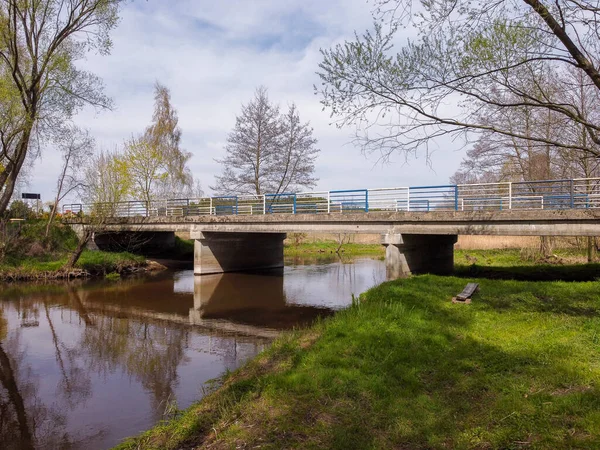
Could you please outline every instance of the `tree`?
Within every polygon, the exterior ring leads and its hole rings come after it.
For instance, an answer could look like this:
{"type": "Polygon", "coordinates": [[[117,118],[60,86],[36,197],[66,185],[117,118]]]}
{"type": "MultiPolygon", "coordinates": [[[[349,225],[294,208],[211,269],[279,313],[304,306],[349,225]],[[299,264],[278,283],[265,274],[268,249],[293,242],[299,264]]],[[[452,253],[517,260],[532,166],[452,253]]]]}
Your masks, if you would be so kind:
{"type": "Polygon", "coordinates": [[[170,91],[165,86],[157,82],[155,86],[155,102],[152,123],[141,136],[132,138],[126,145],[123,161],[127,167],[133,186],[132,196],[143,199],[148,205],[152,199],[161,197],[168,198],[177,197],[193,190],[194,181],[190,169],[186,166],[192,154],[181,149],[180,144],[182,132],[178,125],[178,115],[171,103],[170,91]]]}
{"type": "MultiPolygon", "coordinates": [[[[573,147],[585,147],[593,149],[598,145],[589,141],[587,132],[582,125],[565,120],[564,116],[548,110],[539,110],[526,106],[507,109],[498,108],[494,105],[485,105],[480,112],[483,122],[493,121],[503,127],[527,138],[518,138],[490,132],[483,132],[473,147],[468,150],[459,170],[450,180],[455,183],[545,180],[583,177],[588,178],[598,175],[600,159],[593,156],[591,152],[581,152],[571,148],[557,147],[528,138],[535,135],[548,140],[561,139],[566,143],[571,143],[573,147]]],[[[569,103],[578,105],[580,112],[588,118],[600,118],[600,91],[591,86],[583,72],[570,68],[559,78],[548,72],[542,80],[544,88],[540,89],[541,85],[531,86],[529,94],[532,97],[543,95],[555,103],[569,103]]],[[[549,256],[552,251],[551,239],[542,236],[541,249],[544,256],[549,256]]],[[[545,185],[529,184],[525,186],[535,195],[538,189],[548,189],[545,185]]],[[[587,192],[592,193],[597,183],[591,181],[587,192]]],[[[591,257],[593,241],[588,241],[588,252],[591,257]]],[[[515,96],[515,103],[519,99],[515,96]]]]}
{"type": "Polygon", "coordinates": [[[117,151],[109,152],[103,150],[96,154],[91,156],[84,168],[84,187],[82,190],[82,202],[93,205],[93,211],[105,210],[113,208],[116,203],[126,200],[131,188],[132,183],[126,166],[123,162],[124,158],[122,153],[117,151]]]}
{"type": "Polygon", "coordinates": [[[250,195],[277,194],[303,187],[313,187],[317,181],[314,177],[314,162],[319,151],[315,146],[318,141],[312,137],[313,131],[309,124],[301,122],[295,104],[290,106],[287,114],[281,115],[278,106],[271,103],[265,87],[261,86],[255,92],[254,98],[247,104],[242,106],[242,112],[236,119],[235,127],[228,137],[225,158],[216,161],[223,165],[222,175],[216,177],[216,184],[210,188],[221,194],[246,194],[250,195]]]}
{"type": "Polygon", "coordinates": [[[50,228],[55,217],[60,203],[65,197],[74,191],[83,188],[83,173],[82,168],[88,155],[93,152],[94,142],[88,131],[81,130],[77,127],[71,127],[66,129],[59,144],[63,159],[63,164],[57,181],[55,198],[51,208],[45,231],[45,238],[48,237],[50,228]]]}
{"type": "Polygon", "coordinates": [[[282,133],[282,146],[276,154],[272,175],[273,182],[278,184],[272,193],[295,192],[301,187],[313,187],[318,180],[314,177],[314,162],[319,152],[315,146],[318,141],[312,136],[313,130],[308,123],[301,123],[295,103],[289,107],[288,113],[280,118],[282,133]]]}
{"type": "Polygon", "coordinates": [[[138,138],[132,138],[126,145],[123,157],[122,162],[128,173],[127,175],[131,181],[133,198],[142,199],[146,205],[150,204],[156,190],[156,185],[163,181],[168,177],[166,156],[162,149],[153,145],[143,137],[138,138]]]}
{"type": "Polygon", "coordinates": [[[377,0],[374,29],[353,40],[324,51],[318,73],[323,83],[314,89],[322,95],[322,102],[338,120],[340,126],[352,124],[357,127],[357,140],[367,152],[379,150],[384,158],[397,151],[408,154],[427,149],[431,141],[443,136],[462,135],[468,142],[482,132],[594,155],[600,156],[599,147],[575,142],[560,134],[549,136],[542,132],[523,133],[523,129],[508,128],[505,122],[486,121],[479,111],[489,105],[498,112],[525,109],[535,114],[550,114],[557,120],[578,125],[584,129],[590,143],[600,144],[600,122],[584,113],[575,102],[556,101],[544,79],[549,72],[561,78],[570,67],[584,74],[587,83],[600,90],[599,54],[600,8],[596,2],[569,0],[546,2],[535,0],[428,0],[413,9],[410,0],[377,0]],[[406,25],[417,32],[417,37],[394,54],[393,49],[397,32],[406,25]]]}
{"type": "Polygon", "coordinates": [[[127,199],[132,184],[127,167],[124,163],[122,154],[117,151],[111,153],[103,151],[90,157],[84,169],[84,183],[81,190],[83,203],[92,205],[85,226],[83,228],[76,247],[62,269],[67,272],[73,269],[94,233],[102,230],[107,218],[114,215],[118,203],[127,199]]]}
{"type": "Polygon", "coordinates": [[[32,1],[4,0],[0,4],[0,215],[5,211],[12,195],[22,167],[32,146],[41,141],[40,136],[47,136],[67,122],[85,104],[103,108],[110,107],[110,100],[102,93],[102,84],[97,76],[80,68],[78,61],[85,57],[86,52],[94,49],[105,55],[110,50],[111,42],[108,33],[116,26],[118,19],[118,10],[122,0],[38,0],[32,1]]]}

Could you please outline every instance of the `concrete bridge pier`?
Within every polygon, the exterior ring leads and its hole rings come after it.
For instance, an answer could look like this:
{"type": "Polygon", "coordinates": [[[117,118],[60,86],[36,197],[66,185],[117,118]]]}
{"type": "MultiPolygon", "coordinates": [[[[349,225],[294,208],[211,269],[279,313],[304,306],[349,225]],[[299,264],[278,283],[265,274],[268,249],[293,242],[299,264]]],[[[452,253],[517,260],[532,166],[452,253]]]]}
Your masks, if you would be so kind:
{"type": "Polygon", "coordinates": [[[284,266],[283,247],[283,242],[286,237],[286,233],[218,232],[191,232],[191,238],[195,240],[194,263],[194,274],[198,275],[279,268],[284,266]]]}
{"type": "Polygon", "coordinates": [[[429,273],[444,275],[452,273],[454,268],[454,245],[457,241],[458,235],[428,235],[406,234],[383,234],[381,242],[386,248],[386,270],[388,279],[394,279],[406,277],[412,274],[429,273]]]}

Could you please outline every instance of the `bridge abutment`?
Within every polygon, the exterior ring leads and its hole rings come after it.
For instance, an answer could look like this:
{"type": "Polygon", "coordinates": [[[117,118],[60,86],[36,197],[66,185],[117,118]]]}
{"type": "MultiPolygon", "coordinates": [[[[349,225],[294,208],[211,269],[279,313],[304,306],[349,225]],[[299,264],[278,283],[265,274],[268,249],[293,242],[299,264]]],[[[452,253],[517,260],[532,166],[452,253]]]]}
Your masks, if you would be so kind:
{"type": "Polygon", "coordinates": [[[452,273],[454,268],[454,245],[457,241],[458,235],[427,235],[405,234],[383,234],[381,242],[386,248],[386,268],[388,280],[406,277],[412,274],[429,273],[444,275],[452,273]]]}
{"type": "Polygon", "coordinates": [[[194,274],[198,275],[268,269],[284,267],[283,244],[286,233],[255,233],[233,232],[203,232],[194,233],[191,237],[195,240],[194,259],[194,274]]]}

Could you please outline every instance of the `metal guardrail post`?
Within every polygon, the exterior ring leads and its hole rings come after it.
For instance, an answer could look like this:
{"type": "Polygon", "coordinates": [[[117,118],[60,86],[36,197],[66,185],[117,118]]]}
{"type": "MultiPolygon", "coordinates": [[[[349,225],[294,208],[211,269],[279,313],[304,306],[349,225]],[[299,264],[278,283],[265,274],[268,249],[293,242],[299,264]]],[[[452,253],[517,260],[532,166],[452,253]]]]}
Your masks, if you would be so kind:
{"type": "Polygon", "coordinates": [[[455,198],[454,202],[455,206],[455,211],[458,211],[459,207],[458,209],[459,202],[458,200],[459,198],[458,189],[458,185],[455,185],[454,188],[455,198]]]}
{"type": "Polygon", "coordinates": [[[508,182],[509,196],[508,194],[509,199],[508,197],[509,202],[508,207],[510,211],[512,208],[512,182],[508,182]]]}
{"type": "Polygon", "coordinates": [[[330,191],[328,191],[327,194],[327,212],[329,215],[330,211],[331,213],[330,208],[331,203],[330,198],[330,191]]]}
{"type": "Polygon", "coordinates": [[[411,211],[410,210],[410,188],[411,187],[407,188],[407,212],[411,211]]]}
{"type": "Polygon", "coordinates": [[[263,215],[266,215],[266,196],[264,195],[262,195],[263,199],[263,215]]]}
{"type": "Polygon", "coordinates": [[[209,204],[209,215],[213,215],[213,199],[211,196],[209,204]]]}
{"type": "Polygon", "coordinates": [[[368,190],[366,190],[365,193],[365,212],[369,212],[369,201],[368,190]]]}
{"type": "Polygon", "coordinates": [[[574,182],[572,178],[569,183],[570,185],[570,208],[574,208],[574,182]]]}
{"type": "Polygon", "coordinates": [[[297,202],[297,198],[296,194],[294,194],[293,201],[293,214],[296,214],[297,202]]]}

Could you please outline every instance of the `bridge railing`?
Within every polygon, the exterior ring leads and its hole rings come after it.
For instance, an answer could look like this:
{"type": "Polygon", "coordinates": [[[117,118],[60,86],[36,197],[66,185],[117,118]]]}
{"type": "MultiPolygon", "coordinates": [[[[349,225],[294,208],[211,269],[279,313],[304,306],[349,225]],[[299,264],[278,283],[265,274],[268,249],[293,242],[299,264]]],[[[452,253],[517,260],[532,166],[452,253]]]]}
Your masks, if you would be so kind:
{"type": "Polygon", "coordinates": [[[458,203],[458,209],[462,211],[475,211],[496,210],[511,209],[511,183],[481,183],[479,184],[462,184],[457,186],[459,202],[458,203]]]}
{"type": "Polygon", "coordinates": [[[330,213],[330,196],[328,191],[323,191],[321,192],[305,192],[296,194],[296,213],[307,214],[314,213],[330,213]]]}
{"type": "Polygon", "coordinates": [[[409,191],[409,187],[396,187],[394,188],[388,188],[368,189],[368,195],[369,211],[373,212],[380,211],[408,211],[409,191]]]}
{"type": "Polygon", "coordinates": [[[329,213],[344,213],[367,212],[369,211],[369,193],[367,189],[358,189],[354,190],[345,190],[329,191],[329,213]]]}
{"type": "Polygon", "coordinates": [[[458,210],[459,201],[457,185],[443,185],[439,186],[427,186],[409,187],[408,198],[406,205],[406,211],[420,212],[441,211],[458,210]]]}
{"type": "Polygon", "coordinates": [[[135,200],[112,203],[100,202],[92,204],[76,203],[62,206],[63,214],[76,215],[99,214],[116,217],[152,217],[156,216],[173,217],[213,215],[302,214],[334,214],[395,211],[420,212],[441,211],[475,211],[553,209],[579,209],[600,208],[600,177],[572,179],[490,183],[344,190],[256,195],[223,196],[145,201],[135,200]]]}
{"type": "Polygon", "coordinates": [[[579,208],[600,208],[600,178],[582,178],[573,180],[574,197],[574,207],[579,208]]]}

